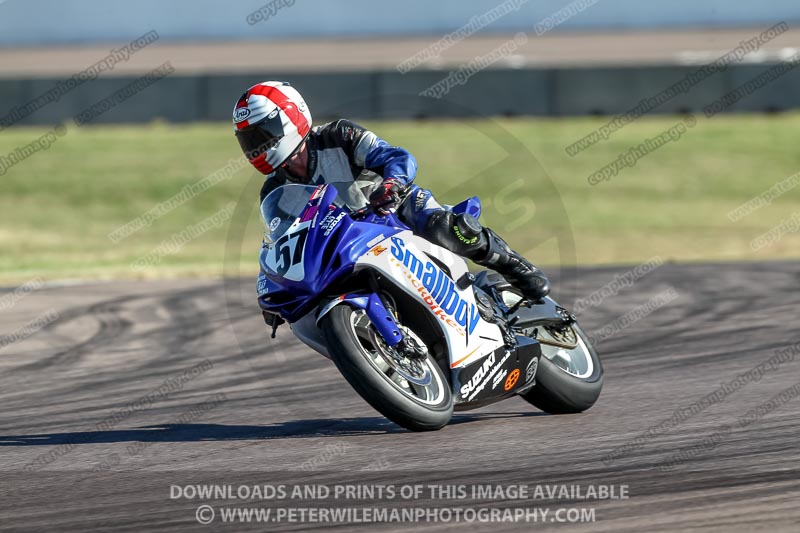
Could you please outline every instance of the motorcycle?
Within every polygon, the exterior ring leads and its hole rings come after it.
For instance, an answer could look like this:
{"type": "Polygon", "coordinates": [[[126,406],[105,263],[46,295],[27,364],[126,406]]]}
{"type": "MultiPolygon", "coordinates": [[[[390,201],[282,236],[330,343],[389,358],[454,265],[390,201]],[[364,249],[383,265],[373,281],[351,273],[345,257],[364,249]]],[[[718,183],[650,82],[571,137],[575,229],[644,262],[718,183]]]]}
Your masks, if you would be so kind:
{"type": "MultiPolygon", "coordinates": [[[[486,271],[473,275],[462,258],[418,236],[394,214],[380,215],[370,208],[350,209],[332,185],[287,184],[272,191],[262,202],[261,210],[266,232],[259,259],[262,272],[257,285],[261,307],[287,320],[295,337],[333,362],[350,385],[374,408],[390,420],[412,431],[438,430],[448,423],[454,410],[475,409],[516,395],[543,411],[554,414],[579,413],[594,405],[603,387],[603,368],[595,351],[573,315],[548,297],[536,302],[528,301],[500,275],[486,271]]],[[[476,196],[450,208],[479,218],[482,206],[476,196]]]]}

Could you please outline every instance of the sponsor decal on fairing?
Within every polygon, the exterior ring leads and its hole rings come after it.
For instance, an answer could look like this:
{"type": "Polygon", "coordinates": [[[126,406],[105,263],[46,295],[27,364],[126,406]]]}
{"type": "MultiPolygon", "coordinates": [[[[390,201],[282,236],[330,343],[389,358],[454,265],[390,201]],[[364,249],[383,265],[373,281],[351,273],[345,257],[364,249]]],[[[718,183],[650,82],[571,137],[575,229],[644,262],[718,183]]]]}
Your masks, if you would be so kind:
{"type": "Polygon", "coordinates": [[[368,253],[373,255],[376,257],[378,257],[388,249],[385,247],[380,245],[376,245],[375,247],[371,249],[368,253]]]}
{"type": "Polygon", "coordinates": [[[380,234],[380,235],[374,238],[367,242],[367,247],[372,247],[386,239],[383,233],[380,234]]]}
{"type": "Polygon", "coordinates": [[[526,377],[525,382],[528,383],[532,381],[535,377],[538,367],[538,358],[533,358],[526,369],[526,377]]]}
{"type": "Polygon", "coordinates": [[[449,325],[460,329],[468,334],[472,334],[481,319],[477,306],[462,298],[457,289],[454,281],[431,261],[427,260],[422,260],[405,247],[405,242],[397,237],[392,237],[391,252],[397,265],[402,266],[413,287],[431,310],[435,316],[449,325]]]}
{"type": "Polygon", "coordinates": [[[496,389],[500,382],[504,379],[508,372],[507,370],[503,369],[501,372],[497,373],[497,374],[492,381],[492,390],[496,389]]]}
{"type": "Polygon", "coordinates": [[[322,220],[319,225],[320,229],[324,230],[324,236],[328,237],[336,227],[346,215],[345,211],[334,217],[331,213],[327,215],[322,220]]]}
{"type": "Polygon", "coordinates": [[[499,371],[511,355],[513,353],[507,350],[504,356],[497,365],[493,367],[496,355],[494,351],[484,364],[479,371],[485,378],[482,382],[475,387],[474,390],[471,389],[464,393],[464,387],[461,388],[462,396],[471,395],[466,399],[471,402],[480,393],[499,371]],[[488,375],[485,375],[484,369],[490,361],[491,359],[491,364],[488,364],[488,368],[492,368],[488,375]]]}
{"type": "Polygon", "coordinates": [[[493,351],[482,364],[478,370],[468,382],[461,387],[460,392],[462,396],[466,396],[471,393],[473,389],[477,387],[479,382],[484,378],[486,374],[496,361],[496,355],[493,351]]]}
{"type": "Polygon", "coordinates": [[[519,378],[521,371],[516,367],[508,376],[505,382],[504,387],[504,391],[508,391],[513,388],[516,384],[519,378]]]}

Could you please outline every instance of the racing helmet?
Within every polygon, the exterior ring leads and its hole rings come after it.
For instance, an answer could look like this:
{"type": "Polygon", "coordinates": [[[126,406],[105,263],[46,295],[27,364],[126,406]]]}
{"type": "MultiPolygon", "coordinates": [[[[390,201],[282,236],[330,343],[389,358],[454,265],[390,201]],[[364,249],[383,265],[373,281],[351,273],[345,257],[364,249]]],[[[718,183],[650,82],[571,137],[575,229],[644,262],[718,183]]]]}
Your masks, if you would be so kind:
{"type": "Polygon", "coordinates": [[[271,173],[288,159],[303,143],[311,131],[312,119],[309,109],[300,93],[286,82],[274,81],[266,81],[250,87],[238,100],[233,111],[233,120],[235,135],[243,152],[253,166],[263,174],[271,173]]]}

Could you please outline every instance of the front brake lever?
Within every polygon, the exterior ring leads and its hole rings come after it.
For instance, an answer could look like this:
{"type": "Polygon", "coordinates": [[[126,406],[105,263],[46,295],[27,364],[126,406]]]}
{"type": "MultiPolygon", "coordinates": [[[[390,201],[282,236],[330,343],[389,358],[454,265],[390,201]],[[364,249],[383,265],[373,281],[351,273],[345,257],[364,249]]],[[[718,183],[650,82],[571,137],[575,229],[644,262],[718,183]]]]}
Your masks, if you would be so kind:
{"type": "Polygon", "coordinates": [[[366,206],[351,213],[351,218],[357,219],[364,217],[371,212],[377,213],[377,209],[383,208],[395,202],[391,200],[379,205],[374,207],[370,205],[366,206]]]}
{"type": "Polygon", "coordinates": [[[365,217],[370,212],[371,208],[372,207],[368,206],[363,208],[362,208],[352,212],[351,214],[351,218],[355,219],[359,219],[365,217]]]}

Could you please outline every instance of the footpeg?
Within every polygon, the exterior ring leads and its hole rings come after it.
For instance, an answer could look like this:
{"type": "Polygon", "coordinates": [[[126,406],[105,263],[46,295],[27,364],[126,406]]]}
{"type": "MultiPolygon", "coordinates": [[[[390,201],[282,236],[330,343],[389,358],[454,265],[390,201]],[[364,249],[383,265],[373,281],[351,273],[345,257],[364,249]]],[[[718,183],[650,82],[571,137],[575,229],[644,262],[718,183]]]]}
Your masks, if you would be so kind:
{"type": "Polygon", "coordinates": [[[458,279],[456,283],[457,287],[461,290],[465,290],[474,284],[476,278],[472,273],[468,272],[458,279]]]}

